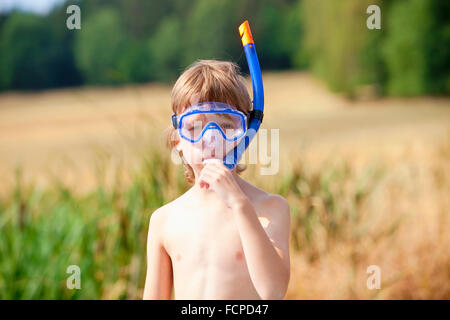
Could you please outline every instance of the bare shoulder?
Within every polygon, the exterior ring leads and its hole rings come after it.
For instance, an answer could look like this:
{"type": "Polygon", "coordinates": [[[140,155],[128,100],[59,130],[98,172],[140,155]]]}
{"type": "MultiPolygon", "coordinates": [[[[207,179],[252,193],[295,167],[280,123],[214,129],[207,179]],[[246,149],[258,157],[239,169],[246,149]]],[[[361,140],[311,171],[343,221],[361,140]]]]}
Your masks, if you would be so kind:
{"type": "Polygon", "coordinates": [[[151,216],[150,223],[151,224],[153,223],[158,225],[160,227],[165,224],[170,217],[172,215],[176,213],[179,209],[185,205],[185,194],[183,194],[183,195],[167,203],[153,212],[151,216]]]}
{"type": "Polygon", "coordinates": [[[282,196],[277,194],[266,193],[265,195],[260,198],[258,206],[261,210],[262,214],[270,218],[278,220],[285,221],[290,219],[290,210],[288,201],[282,196]]]}
{"type": "Polygon", "coordinates": [[[283,196],[266,192],[258,188],[257,195],[253,194],[253,199],[250,199],[252,202],[259,220],[266,233],[274,245],[276,250],[284,260],[289,267],[289,247],[290,225],[291,218],[290,215],[290,210],[288,202],[283,196]]]}
{"type": "Polygon", "coordinates": [[[151,214],[149,224],[149,234],[152,233],[154,237],[159,237],[163,239],[162,235],[164,234],[167,223],[168,220],[173,210],[173,202],[170,202],[157,209],[151,214]]]}
{"type": "Polygon", "coordinates": [[[177,214],[183,211],[182,209],[187,204],[183,196],[181,196],[167,203],[154,211],[151,215],[149,223],[149,237],[152,232],[154,238],[157,237],[166,248],[167,240],[167,236],[172,221],[177,218],[177,214]]]}
{"type": "Polygon", "coordinates": [[[287,200],[282,196],[277,194],[273,194],[267,193],[262,202],[263,205],[272,209],[276,209],[280,211],[289,211],[289,205],[287,200]]]}
{"type": "Polygon", "coordinates": [[[164,224],[164,222],[166,218],[170,211],[168,205],[164,205],[153,212],[150,217],[150,227],[156,229],[160,229],[164,224]]]}
{"type": "Polygon", "coordinates": [[[253,185],[251,191],[248,195],[256,210],[259,216],[265,216],[269,218],[284,219],[290,219],[290,214],[289,203],[283,196],[276,194],[269,193],[253,185]]]}

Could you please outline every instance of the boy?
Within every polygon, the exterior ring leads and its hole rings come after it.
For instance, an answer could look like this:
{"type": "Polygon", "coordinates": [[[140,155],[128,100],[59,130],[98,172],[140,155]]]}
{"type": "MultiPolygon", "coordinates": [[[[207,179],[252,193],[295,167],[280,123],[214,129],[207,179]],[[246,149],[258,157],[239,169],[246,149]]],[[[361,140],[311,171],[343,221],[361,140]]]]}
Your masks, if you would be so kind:
{"type": "Polygon", "coordinates": [[[177,80],[172,91],[172,108],[177,117],[185,116],[179,132],[171,129],[168,136],[168,147],[175,147],[184,163],[186,180],[193,185],[185,194],[155,211],[150,218],[147,248],[147,274],[143,299],[171,299],[173,285],[175,299],[282,299],[286,292],[290,276],[289,247],[290,214],[287,201],[282,196],[270,194],[248,183],[238,175],[244,169],[239,165],[231,171],[222,162],[224,155],[237,145],[238,140],[226,139],[229,135],[235,139],[242,133],[239,114],[248,115],[251,109],[251,100],[235,63],[211,60],[200,60],[188,68],[177,80]],[[203,130],[211,118],[221,126],[226,135],[218,133],[219,127],[203,130]],[[224,117],[219,111],[224,106],[232,111],[224,117]],[[195,116],[189,128],[187,114],[195,116]],[[214,110],[199,114],[189,110],[205,110],[214,110]],[[198,123],[204,135],[198,136],[198,123]]]}

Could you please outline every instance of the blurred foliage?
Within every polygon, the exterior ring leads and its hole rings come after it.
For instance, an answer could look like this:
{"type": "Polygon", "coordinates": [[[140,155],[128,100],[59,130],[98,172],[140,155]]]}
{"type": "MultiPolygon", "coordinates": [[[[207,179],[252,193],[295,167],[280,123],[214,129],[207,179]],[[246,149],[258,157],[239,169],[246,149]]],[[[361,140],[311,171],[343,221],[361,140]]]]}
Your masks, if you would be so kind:
{"type": "Polygon", "coordinates": [[[365,21],[366,17],[365,13],[367,6],[374,1],[347,0],[339,1],[321,1],[307,0],[303,2],[305,26],[305,48],[307,52],[312,70],[318,75],[326,80],[332,89],[352,94],[354,90],[363,69],[360,62],[359,55],[364,46],[365,36],[368,32],[365,26],[365,21]]]}
{"type": "Polygon", "coordinates": [[[97,189],[86,195],[77,195],[58,181],[50,188],[43,190],[37,188],[32,184],[23,184],[21,170],[17,171],[15,188],[10,195],[0,200],[0,299],[106,299],[141,298],[143,293],[137,290],[142,288],[145,280],[146,268],[145,254],[149,219],[152,212],[169,200],[173,192],[180,193],[185,192],[187,187],[182,172],[176,170],[164,153],[155,151],[151,156],[145,159],[139,169],[131,173],[133,182],[125,189],[119,177],[113,187],[106,187],[100,177],[97,189]],[[66,282],[69,276],[66,269],[71,265],[78,265],[81,271],[81,290],[71,290],[67,288],[66,282]]]}
{"type": "Polygon", "coordinates": [[[302,5],[304,36],[304,46],[310,67],[316,74],[327,82],[332,89],[345,93],[351,97],[357,96],[360,89],[366,85],[373,85],[379,93],[394,95],[415,95],[444,93],[449,95],[450,71],[449,65],[450,45],[450,2],[443,0],[394,0],[389,2],[376,0],[357,0],[325,1],[303,0],[302,5]],[[365,9],[372,4],[378,5],[381,10],[381,30],[369,30],[366,26],[366,21],[369,16],[365,9]]]}
{"type": "Polygon", "coordinates": [[[248,70],[237,30],[238,25],[246,19],[250,21],[262,68],[266,70],[309,68],[333,89],[352,97],[358,97],[360,90],[370,86],[376,94],[401,95],[450,94],[450,18],[450,2],[446,0],[343,0],[339,1],[329,0],[241,0],[148,1],[142,0],[80,0],[82,30],[67,30],[65,5],[58,6],[45,17],[15,12],[0,16],[0,90],[19,89],[34,89],[85,84],[117,84],[154,81],[172,82],[189,65],[198,59],[221,59],[236,61],[246,74],[248,70]],[[367,7],[373,4],[381,6],[382,30],[370,30],[366,27],[367,7]]]}
{"type": "Polygon", "coordinates": [[[118,72],[118,65],[123,51],[127,44],[127,40],[119,23],[119,16],[116,10],[110,9],[99,11],[99,15],[88,17],[83,23],[83,32],[78,33],[75,44],[75,52],[77,64],[82,72],[87,83],[92,84],[108,84],[118,82],[124,79],[123,75],[118,72]]]}
{"type": "Polygon", "coordinates": [[[428,93],[450,92],[450,2],[435,0],[398,0],[392,4],[392,8],[389,12],[387,28],[391,31],[387,34],[384,53],[384,59],[387,67],[388,75],[387,87],[388,93],[396,95],[414,95],[428,93]]]}
{"type": "Polygon", "coordinates": [[[72,47],[73,35],[65,32],[61,32],[61,28],[53,28],[47,19],[43,17],[21,13],[14,13],[4,23],[1,30],[0,53],[0,88],[8,88],[25,89],[29,88],[38,89],[49,87],[55,87],[80,84],[80,76],[74,65],[74,60],[72,47]]]}
{"type": "MultiPolygon", "coordinates": [[[[84,194],[78,194],[56,179],[49,188],[41,189],[24,181],[21,170],[17,170],[15,188],[0,200],[0,299],[142,299],[146,273],[146,247],[149,218],[155,210],[186,191],[190,187],[184,179],[182,168],[172,164],[168,153],[155,148],[144,157],[141,166],[129,170],[131,181],[124,184],[120,170],[116,172],[116,179],[112,185],[105,185],[103,170],[99,169],[97,189],[84,194]],[[77,265],[81,271],[81,290],[68,289],[66,283],[71,273],[67,273],[67,267],[77,265]]],[[[295,249],[307,252],[310,259],[316,259],[323,249],[317,247],[315,230],[324,230],[330,246],[338,242],[359,241],[371,220],[366,217],[361,221],[361,207],[376,186],[382,173],[380,168],[370,168],[361,175],[354,172],[349,164],[335,165],[330,164],[318,171],[310,171],[304,168],[302,159],[296,159],[292,173],[283,175],[276,183],[264,186],[268,192],[280,194],[292,202],[292,240],[295,249]],[[341,189],[337,186],[350,184],[350,188],[341,189]]],[[[252,175],[257,177],[256,167],[251,167],[252,175]]],[[[99,168],[106,168],[108,163],[100,163],[99,168]]],[[[387,224],[380,232],[392,227],[387,224]]],[[[260,178],[258,185],[264,184],[264,179],[260,178]]]]}
{"type": "Polygon", "coordinates": [[[156,79],[165,81],[169,81],[177,76],[180,70],[182,64],[181,60],[182,56],[181,51],[181,42],[171,40],[180,36],[182,30],[180,22],[176,17],[167,17],[161,24],[155,34],[150,40],[148,44],[151,55],[151,59],[149,59],[149,63],[154,63],[151,67],[153,71],[152,75],[152,79],[156,79]]]}

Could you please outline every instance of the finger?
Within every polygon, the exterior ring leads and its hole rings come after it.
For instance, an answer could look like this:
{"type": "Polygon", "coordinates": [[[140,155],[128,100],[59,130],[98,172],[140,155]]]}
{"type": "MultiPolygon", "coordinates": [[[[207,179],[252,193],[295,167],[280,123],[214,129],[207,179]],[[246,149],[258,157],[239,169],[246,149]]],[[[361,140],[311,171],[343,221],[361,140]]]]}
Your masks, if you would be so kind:
{"type": "Polygon", "coordinates": [[[211,187],[215,180],[215,176],[208,173],[202,173],[202,175],[200,177],[200,184],[201,188],[202,186],[208,189],[211,187]]]}
{"type": "Polygon", "coordinates": [[[203,172],[213,174],[222,174],[222,172],[215,166],[211,164],[209,165],[204,167],[202,171],[203,172]]]}
{"type": "Polygon", "coordinates": [[[219,168],[228,170],[228,168],[224,165],[223,160],[219,159],[209,159],[208,163],[209,163],[213,164],[219,168]]]}
{"type": "Polygon", "coordinates": [[[208,159],[205,166],[203,167],[202,172],[208,173],[216,177],[216,181],[219,182],[223,182],[230,181],[231,178],[232,180],[231,171],[230,172],[229,169],[224,166],[222,161],[219,159],[208,159]]]}
{"type": "Polygon", "coordinates": [[[202,179],[199,183],[201,189],[204,188],[208,189],[209,187],[209,183],[206,182],[202,179]]]}
{"type": "Polygon", "coordinates": [[[205,171],[205,174],[208,175],[209,178],[213,180],[209,182],[215,183],[222,182],[223,182],[224,178],[222,174],[219,172],[215,171],[215,169],[211,168],[208,169],[210,170],[205,171]]]}
{"type": "Polygon", "coordinates": [[[229,172],[228,168],[227,168],[220,162],[211,163],[213,162],[209,163],[204,167],[212,170],[222,175],[227,175],[229,172]]]}
{"type": "Polygon", "coordinates": [[[230,179],[226,176],[226,173],[222,172],[219,168],[211,166],[210,167],[204,169],[205,174],[209,175],[213,180],[214,178],[214,182],[220,183],[224,183],[230,179]]]}
{"type": "Polygon", "coordinates": [[[203,188],[207,189],[211,188],[213,179],[210,177],[206,177],[204,178],[203,178],[201,183],[202,187],[203,188]]]}

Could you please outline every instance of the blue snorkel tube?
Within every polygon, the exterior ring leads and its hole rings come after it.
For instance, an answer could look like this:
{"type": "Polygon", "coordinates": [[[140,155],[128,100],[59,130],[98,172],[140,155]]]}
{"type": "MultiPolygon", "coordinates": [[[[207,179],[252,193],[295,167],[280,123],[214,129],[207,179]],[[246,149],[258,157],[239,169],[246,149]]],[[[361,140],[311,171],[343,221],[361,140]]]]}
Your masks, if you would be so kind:
{"type": "Polygon", "coordinates": [[[253,109],[250,114],[247,132],[237,146],[226,155],[223,160],[225,166],[232,170],[233,170],[259,129],[263,119],[264,103],[264,94],[262,78],[260,67],[253,39],[248,21],[246,20],[239,26],[239,30],[251,77],[253,93],[253,109]]]}

